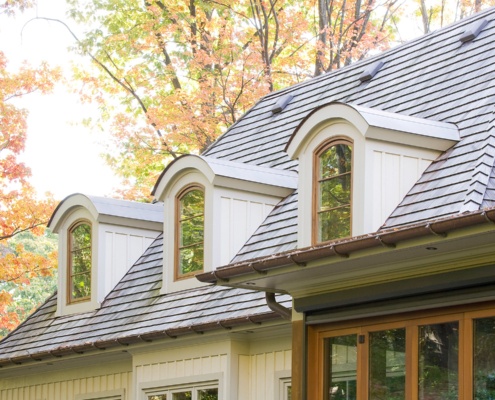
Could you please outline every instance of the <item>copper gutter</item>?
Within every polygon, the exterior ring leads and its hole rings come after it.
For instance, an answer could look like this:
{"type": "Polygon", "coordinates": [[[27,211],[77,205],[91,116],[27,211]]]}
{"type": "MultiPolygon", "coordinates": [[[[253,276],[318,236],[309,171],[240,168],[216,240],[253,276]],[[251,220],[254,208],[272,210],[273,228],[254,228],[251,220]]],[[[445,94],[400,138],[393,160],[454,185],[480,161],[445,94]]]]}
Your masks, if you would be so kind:
{"type": "Polygon", "coordinates": [[[62,347],[53,350],[34,353],[27,352],[22,355],[0,359],[0,368],[11,365],[20,365],[31,362],[40,362],[55,358],[59,359],[65,356],[78,354],[79,355],[96,350],[100,351],[113,348],[122,347],[126,347],[131,344],[147,342],[164,339],[174,339],[178,337],[193,334],[201,334],[206,332],[222,330],[230,330],[237,327],[253,325],[260,325],[266,322],[280,320],[280,314],[276,312],[268,312],[266,313],[228,319],[208,323],[192,325],[165,330],[146,332],[148,333],[123,336],[117,339],[105,340],[98,340],[77,345],[62,347]]]}
{"type": "Polygon", "coordinates": [[[329,257],[347,257],[351,254],[367,249],[381,247],[394,248],[399,242],[431,236],[446,236],[449,232],[489,223],[495,223],[495,207],[481,211],[470,212],[417,224],[383,230],[373,233],[342,240],[338,240],[322,245],[293,250],[269,256],[231,264],[221,267],[214,271],[199,274],[195,276],[200,282],[219,284],[228,283],[229,279],[254,273],[263,274],[275,269],[292,265],[305,265],[309,262],[329,257]]]}

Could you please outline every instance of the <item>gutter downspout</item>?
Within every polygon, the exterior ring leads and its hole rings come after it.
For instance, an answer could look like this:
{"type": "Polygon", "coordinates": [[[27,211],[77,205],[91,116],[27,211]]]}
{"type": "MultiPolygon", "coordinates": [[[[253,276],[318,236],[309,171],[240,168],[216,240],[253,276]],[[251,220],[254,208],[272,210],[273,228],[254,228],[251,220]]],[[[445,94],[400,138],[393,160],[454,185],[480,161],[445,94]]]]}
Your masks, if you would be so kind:
{"type": "Polygon", "coordinates": [[[265,296],[267,304],[270,309],[271,310],[279,315],[284,319],[290,321],[292,320],[292,310],[285,307],[276,301],[275,294],[276,293],[270,292],[266,292],[265,296]]]}

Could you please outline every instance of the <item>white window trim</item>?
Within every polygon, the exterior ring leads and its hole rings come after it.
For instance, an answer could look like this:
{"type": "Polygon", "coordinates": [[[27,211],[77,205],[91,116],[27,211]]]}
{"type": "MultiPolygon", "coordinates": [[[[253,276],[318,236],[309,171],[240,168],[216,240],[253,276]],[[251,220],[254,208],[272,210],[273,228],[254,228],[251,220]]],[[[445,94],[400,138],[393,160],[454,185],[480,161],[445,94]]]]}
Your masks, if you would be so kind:
{"type": "Polygon", "coordinates": [[[275,381],[274,400],[288,400],[286,395],[287,393],[287,387],[292,385],[291,370],[285,370],[283,371],[279,371],[275,373],[275,381]]]}
{"type": "Polygon", "coordinates": [[[139,400],[148,400],[148,396],[162,394],[166,391],[179,391],[183,390],[209,388],[218,387],[218,399],[223,400],[223,373],[214,373],[210,374],[198,375],[172,379],[159,380],[141,383],[139,385],[139,400]]]}
{"type": "Polygon", "coordinates": [[[98,392],[83,394],[78,394],[75,396],[75,400],[125,400],[125,389],[117,389],[113,390],[98,392]]]}

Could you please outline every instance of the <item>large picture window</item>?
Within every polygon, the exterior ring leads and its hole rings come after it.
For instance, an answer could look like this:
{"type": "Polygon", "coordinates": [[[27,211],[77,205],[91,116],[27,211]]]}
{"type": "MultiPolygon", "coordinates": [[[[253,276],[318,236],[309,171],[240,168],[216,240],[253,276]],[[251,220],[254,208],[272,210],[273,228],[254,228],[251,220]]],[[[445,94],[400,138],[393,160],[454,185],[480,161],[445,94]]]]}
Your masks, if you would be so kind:
{"type": "Polygon", "coordinates": [[[415,314],[410,318],[401,320],[391,317],[385,317],[372,321],[360,320],[358,325],[347,323],[309,327],[308,380],[308,398],[320,398],[326,400],[403,400],[407,399],[428,400],[450,400],[465,399],[482,400],[495,399],[495,305],[491,309],[469,310],[453,313],[439,313],[429,312],[422,317],[415,314]]]}
{"type": "Polygon", "coordinates": [[[314,183],[314,225],[313,242],[319,243],[350,236],[351,232],[351,210],[352,188],[352,143],[346,140],[340,139],[330,142],[319,148],[315,154],[314,183]]]}
{"type": "Polygon", "coordinates": [[[204,214],[205,200],[204,189],[199,186],[190,186],[181,192],[177,198],[176,215],[176,263],[175,278],[180,279],[192,276],[196,273],[203,270],[204,256],[204,214]]]}
{"type": "Polygon", "coordinates": [[[79,221],[71,227],[69,231],[68,272],[68,302],[71,303],[81,301],[89,300],[91,296],[91,281],[92,259],[92,242],[91,225],[85,221],[79,221]]]}

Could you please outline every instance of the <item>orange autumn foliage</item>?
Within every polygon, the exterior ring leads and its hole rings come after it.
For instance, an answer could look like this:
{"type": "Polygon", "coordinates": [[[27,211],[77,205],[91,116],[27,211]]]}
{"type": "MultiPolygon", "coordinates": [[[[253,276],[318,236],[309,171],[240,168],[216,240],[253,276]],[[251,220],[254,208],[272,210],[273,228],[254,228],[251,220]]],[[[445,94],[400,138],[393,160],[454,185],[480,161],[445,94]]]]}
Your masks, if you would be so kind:
{"type": "MultiPolygon", "coordinates": [[[[7,240],[21,232],[30,231],[36,235],[43,235],[46,224],[54,208],[53,198],[38,199],[35,190],[29,181],[30,169],[18,159],[25,146],[27,125],[26,121],[27,111],[16,106],[15,100],[30,93],[36,92],[47,93],[52,90],[54,83],[59,77],[59,73],[45,65],[35,68],[24,65],[16,72],[9,71],[5,55],[0,51],[0,285],[9,282],[21,285],[27,284],[32,277],[52,274],[56,266],[55,255],[44,256],[27,251],[21,246],[11,250],[8,246],[7,240]]],[[[20,321],[16,311],[7,311],[13,297],[1,285],[0,290],[0,329],[13,329],[20,321]]]]}

